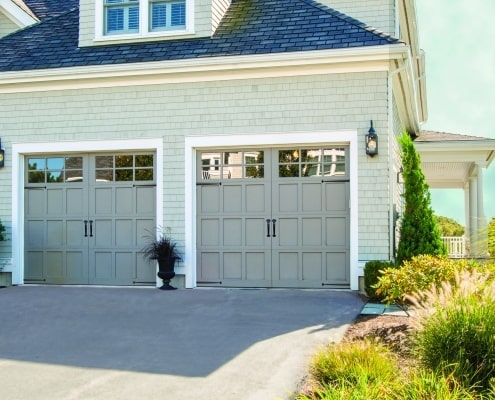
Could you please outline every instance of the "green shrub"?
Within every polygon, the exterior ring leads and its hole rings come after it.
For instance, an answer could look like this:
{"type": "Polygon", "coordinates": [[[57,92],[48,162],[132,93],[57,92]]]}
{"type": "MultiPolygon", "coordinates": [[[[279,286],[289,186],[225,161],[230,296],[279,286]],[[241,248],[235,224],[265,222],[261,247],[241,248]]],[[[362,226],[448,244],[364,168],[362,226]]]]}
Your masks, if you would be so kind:
{"type": "Polygon", "coordinates": [[[386,347],[378,343],[366,341],[361,342],[345,343],[330,346],[314,355],[310,369],[311,374],[315,382],[314,395],[309,397],[305,395],[299,396],[298,399],[355,399],[383,400],[389,398],[398,389],[395,388],[398,366],[395,359],[386,347]]]}
{"type": "Polygon", "coordinates": [[[428,185],[421,169],[421,163],[419,154],[416,151],[414,144],[409,135],[405,132],[400,136],[399,141],[401,148],[404,183],[404,200],[405,204],[402,218],[400,224],[400,237],[396,257],[397,264],[401,266],[404,261],[409,260],[415,256],[426,254],[441,256],[447,256],[447,250],[441,239],[439,229],[431,205],[431,198],[428,185]]]}
{"type": "Polygon", "coordinates": [[[495,258],[495,216],[494,218],[493,216],[488,225],[488,250],[491,258],[495,258]]]}
{"type": "Polygon", "coordinates": [[[414,346],[420,360],[424,366],[439,374],[453,377],[467,389],[477,388],[481,392],[490,390],[495,374],[495,281],[491,272],[465,271],[461,273],[455,272],[455,283],[445,282],[440,286],[436,286],[415,297],[415,303],[418,311],[416,317],[418,329],[414,337],[414,346]]]}
{"type": "Polygon", "coordinates": [[[312,393],[297,395],[298,400],[411,400],[471,400],[480,399],[461,386],[453,377],[444,377],[433,372],[416,369],[412,367],[408,370],[400,368],[399,360],[384,346],[377,342],[363,341],[364,342],[343,343],[329,347],[319,352],[314,358],[310,368],[314,382],[312,393]]]}
{"type": "Polygon", "coordinates": [[[383,271],[389,268],[394,268],[395,264],[391,262],[385,261],[369,261],[365,263],[364,272],[364,280],[365,292],[371,299],[379,301],[383,300],[383,297],[376,293],[374,286],[378,283],[378,281],[381,276],[383,271]]]}
{"type": "Polygon", "coordinates": [[[397,393],[396,399],[425,400],[435,399],[436,400],[478,400],[482,399],[477,394],[473,393],[468,389],[459,384],[452,376],[446,376],[429,371],[419,369],[412,372],[411,376],[406,380],[397,393]]]}
{"type": "Polygon", "coordinates": [[[3,233],[5,232],[5,228],[0,219],[0,241],[4,241],[5,239],[5,237],[3,233]]]}
{"type": "MultiPolygon", "coordinates": [[[[380,296],[389,304],[395,303],[401,305],[406,304],[408,296],[430,289],[434,285],[440,286],[442,282],[449,282],[453,283],[455,280],[455,272],[463,270],[471,271],[481,266],[480,264],[472,260],[454,260],[443,257],[437,257],[429,255],[421,255],[404,262],[400,268],[391,268],[384,270],[378,282],[375,286],[375,292],[380,296]]],[[[492,264],[482,267],[489,271],[495,272],[495,265],[492,264]]]]}

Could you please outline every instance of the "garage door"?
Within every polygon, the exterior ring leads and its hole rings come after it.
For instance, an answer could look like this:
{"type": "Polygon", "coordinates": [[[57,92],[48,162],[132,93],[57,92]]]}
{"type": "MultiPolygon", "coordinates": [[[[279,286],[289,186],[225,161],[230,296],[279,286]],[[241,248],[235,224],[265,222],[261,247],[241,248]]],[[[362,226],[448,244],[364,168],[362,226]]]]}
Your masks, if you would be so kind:
{"type": "Polygon", "coordinates": [[[339,146],[307,148],[271,149],[216,150],[199,152],[197,160],[197,285],[202,286],[323,288],[328,287],[349,288],[349,188],[347,147],[339,146]]]}
{"type": "Polygon", "coordinates": [[[73,155],[25,156],[25,282],[35,282],[55,284],[82,284],[127,285],[155,284],[155,267],[147,264],[138,253],[143,246],[143,237],[155,227],[155,191],[154,154],[126,154],[73,155]]]}

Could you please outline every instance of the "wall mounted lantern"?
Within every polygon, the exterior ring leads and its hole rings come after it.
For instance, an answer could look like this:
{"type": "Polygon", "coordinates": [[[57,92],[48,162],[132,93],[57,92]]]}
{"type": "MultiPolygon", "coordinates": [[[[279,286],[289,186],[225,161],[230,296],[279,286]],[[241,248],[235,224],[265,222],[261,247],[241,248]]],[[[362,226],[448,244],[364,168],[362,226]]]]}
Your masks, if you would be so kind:
{"type": "Polygon", "coordinates": [[[397,173],[397,183],[400,184],[404,184],[403,167],[400,167],[399,171],[397,173]]]}
{"type": "Polygon", "coordinates": [[[371,125],[367,135],[365,135],[366,153],[368,155],[372,157],[378,154],[378,137],[373,127],[373,122],[372,120],[370,121],[371,125]]]}
{"type": "Polygon", "coordinates": [[[1,138],[0,140],[0,168],[3,168],[4,166],[5,154],[5,150],[1,148],[1,138]]]}

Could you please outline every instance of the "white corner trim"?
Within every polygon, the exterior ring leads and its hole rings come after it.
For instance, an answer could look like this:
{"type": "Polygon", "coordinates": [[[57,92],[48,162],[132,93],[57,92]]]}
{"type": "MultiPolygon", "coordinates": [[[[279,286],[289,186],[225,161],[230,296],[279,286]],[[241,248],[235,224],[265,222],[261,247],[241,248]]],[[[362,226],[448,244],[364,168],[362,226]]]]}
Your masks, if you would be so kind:
{"type": "Polygon", "coordinates": [[[163,140],[161,138],[139,139],[103,140],[51,142],[12,144],[12,241],[12,284],[24,284],[24,159],[24,155],[29,154],[84,152],[132,150],[152,150],[156,152],[156,218],[159,224],[163,219],[163,140]]]}
{"type": "Polygon", "coordinates": [[[33,24],[40,21],[35,18],[29,13],[24,10],[16,4],[11,0],[0,0],[0,10],[14,23],[20,28],[24,28],[33,24]]]}
{"type": "Polygon", "coordinates": [[[273,147],[289,145],[327,144],[325,143],[349,145],[350,171],[350,276],[351,290],[358,290],[359,285],[358,278],[361,272],[358,267],[358,154],[359,140],[357,130],[345,130],[335,131],[330,130],[326,131],[279,133],[228,135],[194,135],[185,137],[185,252],[184,267],[186,288],[192,288],[196,286],[196,226],[195,222],[196,212],[196,151],[200,149],[224,147],[273,147]]]}

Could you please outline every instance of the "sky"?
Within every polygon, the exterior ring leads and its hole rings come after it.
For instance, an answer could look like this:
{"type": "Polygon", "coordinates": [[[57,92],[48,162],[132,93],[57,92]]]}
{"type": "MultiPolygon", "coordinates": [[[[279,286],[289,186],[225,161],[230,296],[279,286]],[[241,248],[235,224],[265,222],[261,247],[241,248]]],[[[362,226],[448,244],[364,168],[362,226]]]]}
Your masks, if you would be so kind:
{"type": "MultiPolygon", "coordinates": [[[[485,137],[495,139],[495,0],[416,0],[420,47],[426,52],[426,77],[428,112],[428,121],[422,125],[421,129],[485,137]]],[[[435,214],[450,217],[465,225],[464,212],[464,194],[462,190],[451,189],[447,190],[430,189],[433,210],[435,214]]],[[[484,207],[485,215],[488,221],[495,216],[495,160],[489,168],[483,170],[484,207]]]]}

